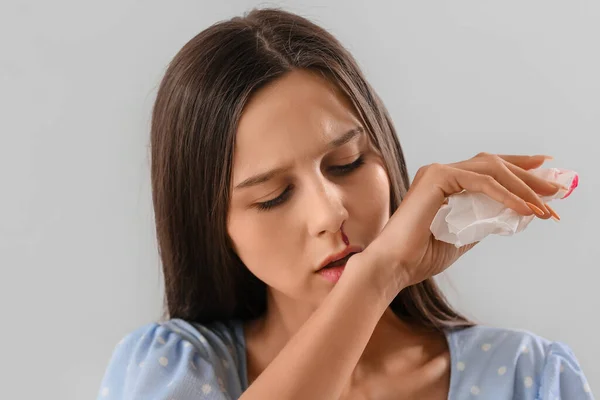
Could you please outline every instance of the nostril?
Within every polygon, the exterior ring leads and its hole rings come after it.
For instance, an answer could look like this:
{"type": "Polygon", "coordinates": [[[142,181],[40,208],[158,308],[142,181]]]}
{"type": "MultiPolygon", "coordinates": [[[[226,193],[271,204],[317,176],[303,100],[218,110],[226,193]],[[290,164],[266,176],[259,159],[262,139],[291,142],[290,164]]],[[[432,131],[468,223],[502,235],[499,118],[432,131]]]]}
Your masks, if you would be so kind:
{"type": "Polygon", "coordinates": [[[342,237],[343,242],[347,245],[349,245],[349,243],[350,243],[348,238],[343,231],[341,231],[342,237]]]}
{"type": "Polygon", "coordinates": [[[343,228],[344,223],[343,222],[340,228],[341,233],[343,242],[347,245],[350,243],[348,238],[346,234],[344,233],[343,228]]]}

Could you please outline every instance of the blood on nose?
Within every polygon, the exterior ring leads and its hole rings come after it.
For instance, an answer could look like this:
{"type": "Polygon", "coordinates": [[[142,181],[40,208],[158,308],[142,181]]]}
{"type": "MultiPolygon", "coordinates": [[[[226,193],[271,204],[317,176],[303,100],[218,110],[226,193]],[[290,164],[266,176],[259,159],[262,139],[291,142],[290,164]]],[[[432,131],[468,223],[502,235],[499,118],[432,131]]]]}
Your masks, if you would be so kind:
{"type": "Polygon", "coordinates": [[[343,240],[346,245],[349,245],[349,240],[347,236],[343,231],[343,223],[342,226],[340,228],[341,233],[342,237],[343,240]]]}

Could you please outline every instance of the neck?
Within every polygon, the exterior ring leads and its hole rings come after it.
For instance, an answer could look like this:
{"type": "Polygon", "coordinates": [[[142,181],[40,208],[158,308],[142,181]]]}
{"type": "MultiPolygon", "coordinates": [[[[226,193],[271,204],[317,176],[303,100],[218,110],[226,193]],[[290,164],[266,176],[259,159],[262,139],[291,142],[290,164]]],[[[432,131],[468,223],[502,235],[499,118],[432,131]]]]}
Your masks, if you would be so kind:
{"type": "MultiPolygon", "coordinates": [[[[357,375],[384,368],[390,358],[398,359],[398,355],[409,363],[420,358],[432,347],[437,349],[446,345],[444,336],[437,332],[432,332],[403,321],[389,307],[379,321],[355,369],[357,375]]],[[[266,314],[260,319],[247,326],[247,336],[251,342],[255,338],[254,343],[260,346],[261,360],[254,360],[259,364],[266,365],[273,359],[316,309],[316,305],[302,304],[279,293],[274,293],[269,290],[266,314]]]]}

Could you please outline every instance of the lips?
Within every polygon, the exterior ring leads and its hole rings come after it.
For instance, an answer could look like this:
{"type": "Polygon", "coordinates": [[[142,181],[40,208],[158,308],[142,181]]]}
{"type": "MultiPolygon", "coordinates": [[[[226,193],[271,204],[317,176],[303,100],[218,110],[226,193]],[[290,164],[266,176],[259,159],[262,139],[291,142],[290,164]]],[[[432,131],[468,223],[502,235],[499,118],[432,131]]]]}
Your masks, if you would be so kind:
{"type": "Polygon", "coordinates": [[[356,254],[357,253],[353,252],[342,258],[338,260],[332,262],[323,267],[324,268],[329,268],[338,266],[345,265],[347,261],[352,255],[356,254]]]}
{"type": "Polygon", "coordinates": [[[344,265],[349,258],[353,255],[362,251],[363,250],[359,246],[355,246],[349,245],[342,251],[336,254],[331,255],[321,262],[319,266],[319,270],[326,268],[342,265],[344,265]]]}

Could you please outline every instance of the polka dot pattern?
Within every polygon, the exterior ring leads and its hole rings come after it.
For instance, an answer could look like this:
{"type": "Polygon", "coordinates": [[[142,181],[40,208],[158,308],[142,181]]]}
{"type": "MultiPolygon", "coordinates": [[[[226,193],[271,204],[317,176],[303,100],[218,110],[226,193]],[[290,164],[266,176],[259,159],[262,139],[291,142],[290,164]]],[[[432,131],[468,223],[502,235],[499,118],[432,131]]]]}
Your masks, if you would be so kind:
{"type": "Polygon", "coordinates": [[[209,384],[206,384],[202,385],[202,390],[203,394],[207,395],[212,392],[212,386],[209,384]]]}
{"type": "MultiPolygon", "coordinates": [[[[229,325],[215,324],[197,331],[191,324],[178,322],[178,328],[189,330],[178,335],[158,323],[122,339],[114,349],[116,353],[99,390],[98,398],[109,400],[116,398],[142,398],[150,400],[182,400],[195,393],[195,398],[239,398],[244,388],[239,387],[239,373],[241,366],[234,364],[244,350],[242,342],[233,342],[237,331],[229,331],[229,325]],[[151,397],[146,393],[169,393],[163,397],[151,397]]],[[[451,379],[452,395],[449,400],[476,398],[531,398],[535,396],[545,399],[555,398],[591,400],[591,390],[570,350],[561,344],[542,340],[526,333],[480,327],[454,330],[448,335],[452,364],[451,379]]]]}

